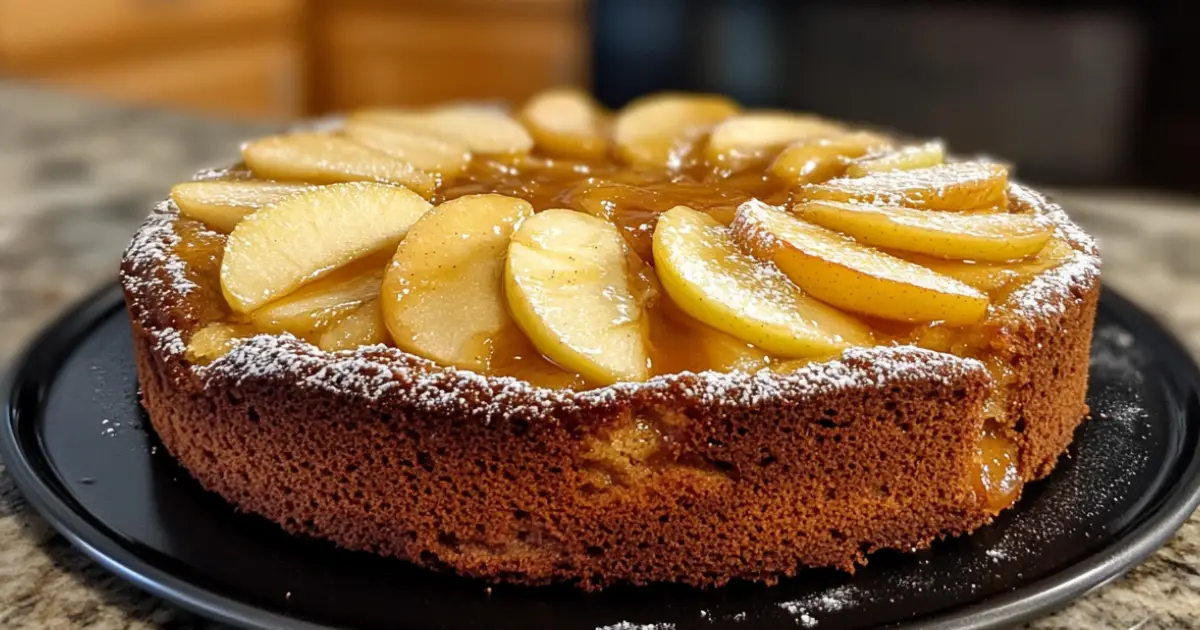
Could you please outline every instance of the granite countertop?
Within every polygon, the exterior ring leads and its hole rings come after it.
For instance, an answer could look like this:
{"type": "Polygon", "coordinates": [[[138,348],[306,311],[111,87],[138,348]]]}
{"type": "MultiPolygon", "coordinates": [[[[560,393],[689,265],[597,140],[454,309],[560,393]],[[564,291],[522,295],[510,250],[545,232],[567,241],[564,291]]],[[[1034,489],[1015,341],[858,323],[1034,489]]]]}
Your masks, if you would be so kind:
{"type": "MultiPolygon", "coordinates": [[[[270,125],[211,120],[164,112],[117,107],[0,81],[0,364],[6,362],[34,332],[75,299],[114,277],[120,253],[153,202],[163,197],[169,185],[204,167],[229,161],[240,139],[271,129],[270,125]]],[[[212,628],[217,626],[140,591],[91,562],[31,511],[0,464],[0,608],[0,627],[212,628]]],[[[1071,209],[1073,216],[1101,242],[1105,282],[1141,303],[1176,331],[1196,354],[1200,351],[1200,201],[1142,193],[1094,194],[1062,190],[1056,197],[1071,209]]],[[[1194,515],[1177,536],[1149,560],[1119,580],[1028,626],[1040,630],[1071,628],[1139,630],[1200,628],[1200,515],[1194,515]]]]}

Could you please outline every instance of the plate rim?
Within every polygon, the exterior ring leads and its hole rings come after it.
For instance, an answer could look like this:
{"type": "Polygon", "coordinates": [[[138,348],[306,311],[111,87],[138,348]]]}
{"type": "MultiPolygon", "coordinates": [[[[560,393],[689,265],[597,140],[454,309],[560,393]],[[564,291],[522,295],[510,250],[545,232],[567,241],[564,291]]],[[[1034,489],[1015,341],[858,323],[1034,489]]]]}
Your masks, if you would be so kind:
{"type": "MultiPolygon", "coordinates": [[[[0,457],[22,496],[51,527],[92,560],[142,590],[212,620],[247,628],[262,629],[291,628],[317,630],[334,627],[301,619],[263,607],[251,605],[179,577],[131,551],[62,490],[59,481],[44,479],[18,433],[22,413],[18,406],[28,395],[19,391],[30,369],[55,358],[39,359],[41,348],[63,346],[63,337],[74,343],[113,310],[125,308],[121,285],[110,281],[73,304],[44,328],[15,355],[0,378],[0,457]]],[[[1194,457],[1158,501],[1149,506],[1141,522],[1080,562],[1001,595],[894,625],[903,630],[991,630],[1026,621],[1058,610],[1088,592],[1103,587],[1139,565],[1168,541],[1200,505],[1200,457],[1194,457]]],[[[1177,335],[1152,315],[1107,285],[1102,288],[1101,302],[1156,350],[1156,359],[1168,367],[1166,376],[1190,388],[1193,394],[1200,395],[1200,367],[1177,335]]],[[[35,392],[37,406],[44,404],[44,390],[35,392]]]]}

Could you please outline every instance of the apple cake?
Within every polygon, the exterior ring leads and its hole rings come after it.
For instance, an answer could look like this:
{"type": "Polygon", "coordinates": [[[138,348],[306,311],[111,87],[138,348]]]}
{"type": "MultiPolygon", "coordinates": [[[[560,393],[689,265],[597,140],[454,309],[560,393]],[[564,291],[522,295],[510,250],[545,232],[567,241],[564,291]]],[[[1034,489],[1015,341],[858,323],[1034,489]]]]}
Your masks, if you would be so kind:
{"type": "Polygon", "coordinates": [[[877,549],[917,550],[940,538],[972,532],[1017,500],[1025,483],[1049,474],[1084,417],[1089,348],[1099,290],[1099,261],[1094,243],[1045,197],[1010,180],[1007,164],[948,156],[943,146],[798,113],[744,110],[721,96],[662,93],[608,113],[581,92],[554,88],[515,110],[460,104],[418,110],[376,109],[354,112],[332,124],[248,142],[237,165],[177,185],[138,231],[121,265],[144,407],[162,443],[205,488],[293,533],[468,576],[529,585],[568,581],[586,589],[664,581],[711,587],[737,578],[771,583],[808,565],[852,570],[877,549]]]}

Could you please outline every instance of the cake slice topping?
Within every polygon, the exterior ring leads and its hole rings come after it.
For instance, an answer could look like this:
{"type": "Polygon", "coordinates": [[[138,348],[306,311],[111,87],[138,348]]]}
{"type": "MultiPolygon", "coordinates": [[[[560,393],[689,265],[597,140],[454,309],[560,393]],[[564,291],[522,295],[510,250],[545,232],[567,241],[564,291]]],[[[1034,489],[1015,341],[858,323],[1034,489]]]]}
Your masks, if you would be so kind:
{"type": "Polygon", "coordinates": [[[506,307],[502,280],[505,261],[512,234],[521,221],[533,215],[533,207],[526,201],[500,195],[488,194],[466,196],[441,204],[421,217],[400,244],[388,268],[382,291],[382,309],[387,326],[398,347],[443,364],[481,371],[487,371],[496,339],[514,325],[506,307]]]}
{"type": "Polygon", "coordinates": [[[1006,166],[981,162],[946,162],[942,143],[906,144],[892,137],[803,114],[763,111],[742,113],[728,98],[667,93],[639,99],[613,115],[577,89],[554,89],[538,95],[511,115],[498,107],[455,105],[425,109],[376,109],[353,113],[339,126],[272,137],[245,145],[245,167],[174,188],[181,234],[209,234],[200,249],[179,245],[197,301],[217,301],[196,310],[201,326],[221,324],[226,332],[287,333],[331,351],[384,343],[445,366],[552,387],[588,387],[684,371],[776,370],[837,355],[854,346],[913,344],[966,356],[986,355],[989,336],[1016,300],[1031,301],[1018,287],[1080,255],[1072,236],[1027,196],[1012,195],[1006,166]]]}
{"type": "Polygon", "coordinates": [[[915,146],[910,146],[857,160],[848,166],[846,173],[848,177],[861,177],[873,172],[879,172],[897,170],[911,170],[931,167],[944,163],[945,147],[939,140],[915,146]]]}
{"type": "Polygon", "coordinates": [[[846,236],[806,222],[776,208],[752,201],[741,206],[732,227],[734,239],[757,258],[774,263],[800,288],[822,301],[849,311],[886,319],[915,322],[943,321],[952,325],[964,325],[979,321],[986,314],[988,299],[986,295],[954,279],[863,245],[846,236]]]}
{"type": "Polygon", "coordinates": [[[340,136],[316,133],[298,133],[266,138],[246,144],[242,151],[243,159],[255,175],[264,179],[318,183],[369,181],[402,185],[427,198],[436,187],[436,179],[431,175],[416,168],[413,164],[340,136]]]}
{"type": "Polygon", "coordinates": [[[676,169],[682,166],[682,159],[691,149],[691,145],[699,142],[713,125],[735,114],[738,110],[737,106],[726,98],[718,96],[666,94],[648,97],[633,102],[618,115],[614,123],[613,135],[618,155],[627,163],[635,167],[676,169]]]}
{"type": "Polygon", "coordinates": [[[520,118],[528,128],[539,148],[550,155],[594,159],[603,159],[608,149],[607,122],[598,104],[587,94],[575,89],[552,89],[535,96],[525,105],[520,114],[520,118]]]}
{"type": "Polygon", "coordinates": [[[223,292],[230,306],[239,313],[247,313],[283,296],[325,273],[370,254],[394,249],[419,217],[432,207],[429,203],[408,189],[380,184],[350,183],[317,188],[284,199],[247,217],[230,234],[223,257],[220,276],[223,292]]]}
{"type": "Polygon", "coordinates": [[[989,262],[1005,262],[1032,256],[1042,250],[1051,236],[1052,227],[1045,219],[1032,215],[1004,213],[973,214],[827,201],[813,201],[796,205],[795,212],[801,218],[847,235],[864,244],[882,248],[914,252],[947,259],[989,262]]]}
{"type": "Polygon", "coordinates": [[[491,107],[471,105],[453,105],[424,111],[382,110],[369,110],[356,115],[354,119],[419,134],[430,135],[480,155],[503,156],[524,154],[529,152],[533,145],[533,139],[525,128],[506,113],[491,107]]]}
{"type": "Polygon", "coordinates": [[[738,249],[728,229],[710,217],[680,205],[659,217],[654,237],[654,254],[658,276],[671,299],[684,311],[701,322],[783,357],[799,357],[832,353],[853,345],[869,345],[871,340],[867,327],[855,319],[807,296],[776,269],[760,262],[738,249]]]}
{"type": "Polygon", "coordinates": [[[891,145],[886,139],[872,133],[858,132],[805,138],[789,146],[779,154],[769,168],[772,174],[796,186],[825,181],[843,174],[853,159],[881,151],[891,145]]]}
{"type": "Polygon", "coordinates": [[[826,182],[808,184],[799,192],[802,199],[811,200],[896,205],[920,209],[965,211],[978,210],[1004,210],[1007,206],[1008,170],[999,165],[971,162],[946,164],[913,170],[890,170],[868,174],[862,177],[834,179],[826,182]]]}
{"type": "Polygon", "coordinates": [[[312,187],[306,184],[256,181],[197,181],[178,184],[171,189],[171,199],[179,206],[181,216],[198,220],[214,230],[226,233],[231,232],[240,221],[254,211],[312,187]]]}
{"type": "Polygon", "coordinates": [[[509,245],[505,284],[509,307],[520,328],[545,356],[593,381],[604,384],[643,380],[648,376],[644,303],[632,284],[627,246],[611,223],[568,209],[552,209],[541,212],[524,222],[509,245]]]}

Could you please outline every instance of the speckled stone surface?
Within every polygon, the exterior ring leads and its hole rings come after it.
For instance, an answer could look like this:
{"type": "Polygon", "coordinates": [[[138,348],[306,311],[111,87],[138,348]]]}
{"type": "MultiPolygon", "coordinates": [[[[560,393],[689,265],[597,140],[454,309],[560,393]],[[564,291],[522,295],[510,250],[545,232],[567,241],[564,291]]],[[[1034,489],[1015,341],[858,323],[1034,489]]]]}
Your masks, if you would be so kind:
{"type": "MultiPolygon", "coordinates": [[[[202,167],[228,162],[241,139],[269,130],[269,125],[240,124],[101,104],[74,97],[0,82],[0,362],[5,362],[48,320],[78,297],[114,276],[120,253],[153,202],[163,197],[168,186],[202,167]]],[[[0,628],[213,628],[218,627],[134,588],[83,557],[28,507],[0,464],[0,628]]],[[[1100,195],[1066,192],[1056,195],[1102,244],[1105,281],[1157,314],[1200,354],[1200,201],[1140,194],[1100,195]]],[[[1028,625],[1038,630],[1087,628],[1143,630],[1200,628],[1200,516],[1194,516],[1165,548],[1131,573],[1057,613],[1028,625]]]]}

